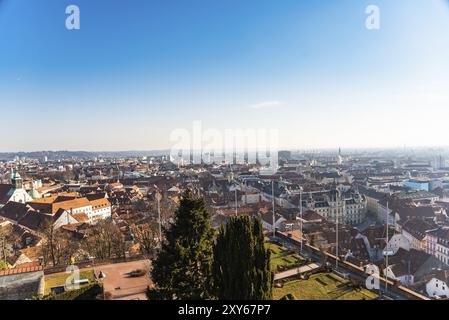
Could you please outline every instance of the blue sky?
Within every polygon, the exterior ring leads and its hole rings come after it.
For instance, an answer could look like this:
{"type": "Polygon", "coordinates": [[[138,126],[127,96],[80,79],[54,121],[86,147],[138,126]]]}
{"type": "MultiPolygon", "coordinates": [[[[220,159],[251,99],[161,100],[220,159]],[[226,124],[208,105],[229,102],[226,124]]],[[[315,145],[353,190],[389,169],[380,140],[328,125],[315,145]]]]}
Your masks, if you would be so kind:
{"type": "Polygon", "coordinates": [[[193,120],[201,120],[204,128],[274,128],[279,130],[280,146],[289,148],[368,147],[415,145],[447,145],[446,121],[449,115],[449,5],[447,0],[281,0],[139,0],[121,1],[99,0],[0,0],[0,137],[0,151],[64,149],[77,150],[141,150],[168,148],[170,132],[177,128],[191,129],[193,120]],[[81,30],[68,31],[65,27],[65,7],[70,4],[78,5],[81,12],[81,30]],[[365,29],[365,7],[370,4],[379,5],[381,30],[365,29]]]}

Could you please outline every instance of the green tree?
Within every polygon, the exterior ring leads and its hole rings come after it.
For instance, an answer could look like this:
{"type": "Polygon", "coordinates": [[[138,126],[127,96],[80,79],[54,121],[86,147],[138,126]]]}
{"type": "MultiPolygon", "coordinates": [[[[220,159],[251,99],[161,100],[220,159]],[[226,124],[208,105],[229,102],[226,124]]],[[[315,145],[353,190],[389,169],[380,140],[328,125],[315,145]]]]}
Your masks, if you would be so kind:
{"type": "Polygon", "coordinates": [[[272,292],[274,275],[270,266],[270,252],[264,247],[264,237],[261,224],[258,220],[249,218],[248,216],[238,216],[232,218],[225,226],[220,228],[214,249],[213,275],[215,294],[218,299],[227,300],[243,299],[250,300],[267,300],[272,298],[272,292]]]}
{"type": "Polygon", "coordinates": [[[206,299],[211,298],[210,294],[211,274],[213,251],[214,231],[210,225],[210,216],[207,211],[204,199],[195,197],[188,189],[183,195],[181,199],[180,204],[174,215],[174,221],[168,228],[164,228],[164,233],[165,239],[162,244],[161,249],[156,259],[153,264],[152,277],[157,288],[148,293],[149,297],[163,299],[206,299]]]}

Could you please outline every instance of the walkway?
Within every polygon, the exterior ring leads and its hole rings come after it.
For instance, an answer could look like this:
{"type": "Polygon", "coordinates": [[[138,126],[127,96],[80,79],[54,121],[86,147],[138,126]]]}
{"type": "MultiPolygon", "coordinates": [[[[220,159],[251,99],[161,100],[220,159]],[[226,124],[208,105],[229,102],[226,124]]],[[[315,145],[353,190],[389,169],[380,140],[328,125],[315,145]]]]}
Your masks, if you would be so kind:
{"type": "Polygon", "coordinates": [[[275,274],[274,279],[274,280],[278,280],[294,276],[295,275],[301,274],[303,273],[312,271],[320,267],[319,266],[317,263],[312,263],[301,267],[292,269],[275,274]]]}

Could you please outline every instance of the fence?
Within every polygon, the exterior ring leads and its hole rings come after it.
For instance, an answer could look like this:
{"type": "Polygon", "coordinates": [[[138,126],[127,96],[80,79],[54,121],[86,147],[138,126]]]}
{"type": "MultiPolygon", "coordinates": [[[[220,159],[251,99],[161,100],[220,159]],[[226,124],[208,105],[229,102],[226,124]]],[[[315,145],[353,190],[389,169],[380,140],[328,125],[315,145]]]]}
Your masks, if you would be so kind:
{"type": "MultiPolygon", "coordinates": [[[[151,259],[154,257],[151,255],[139,255],[135,256],[118,258],[105,259],[99,260],[95,259],[80,261],[76,261],[75,265],[80,269],[103,265],[119,263],[136,261],[141,260],[151,259]]],[[[60,265],[62,266],[57,266],[44,268],[44,273],[45,275],[63,272],[65,272],[67,265],[60,265]]]]}

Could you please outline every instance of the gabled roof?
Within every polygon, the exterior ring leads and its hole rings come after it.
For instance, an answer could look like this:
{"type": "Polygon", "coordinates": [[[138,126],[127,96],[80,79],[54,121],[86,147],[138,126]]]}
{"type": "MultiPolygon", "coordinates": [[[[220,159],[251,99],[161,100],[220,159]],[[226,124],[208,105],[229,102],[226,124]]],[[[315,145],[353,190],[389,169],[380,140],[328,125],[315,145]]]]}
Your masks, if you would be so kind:
{"type": "Polygon", "coordinates": [[[411,249],[408,251],[400,247],[396,254],[389,257],[389,263],[392,267],[392,270],[395,276],[399,276],[409,274],[414,274],[430,259],[435,259],[433,256],[422,251],[414,249],[411,249]]]}
{"type": "Polygon", "coordinates": [[[436,237],[438,242],[446,247],[449,247],[449,228],[447,227],[443,227],[441,228],[440,228],[428,231],[427,234],[432,236],[436,237]]]}
{"type": "Polygon", "coordinates": [[[430,218],[435,217],[435,208],[431,206],[421,206],[403,205],[405,206],[400,206],[395,208],[402,220],[407,220],[408,218],[415,217],[430,218]]]}
{"type": "Polygon", "coordinates": [[[87,214],[85,213],[74,213],[76,214],[72,214],[72,217],[77,220],[77,221],[81,223],[85,223],[89,222],[89,218],[87,214]]]}
{"type": "Polygon", "coordinates": [[[96,200],[104,198],[108,197],[107,196],[107,194],[103,192],[100,193],[96,192],[94,193],[89,193],[85,195],[87,196],[85,196],[89,201],[96,200]]]}
{"type": "Polygon", "coordinates": [[[446,283],[446,284],[449,283],[449,270],[443,270],[439,269],[441,270],[435,270],[431,277],[434,278],[435,278],[446,283]]]}
{"type": "Polygon", "coordinates": [[[402,229],[409,233],[410,234],[415,238],[419,240],[423,240],[426,235],[426,231],[432,230],[435,226],[429,222],[420,218],[415,217],[408,220],[402,225],[402,229]]]}
{"type": "Polygon", "coordinates": [[[311,221],[324,220],[326,219],[315,211],[311,210],[307,210],[304,214],[303,212],[303,220],[307,221],[311,221]]]}
{"type": "Polygon", "coordinates": [[[5,206],[0,209],[0,215],[6,218],[17,222],[21,220],[30,210],[33,210],[26,204],[25,204],[17,202],[9,201],[5,206]]]}
{"type": "Polygon", "coordinates": [[[9,199],[8,193],[9,193],[13,186],[10,184],[0,184],[0,204],[2,205],[6,204],[6,203],[9,199]]]}
{"type": "Polygon", "coordinates": [[[112,205],[111,204],[107,198],[102,198],[98,199],[90,201],[90,203],[92,206],[94,210],[100,208],[104,207],[108,207],[112,205]]]}
{"type": "Polygon", "coordinates": [[[38,231],[41,230],[54,221],[54,216],[47,214],[32,211],[26,215],[20,222],[21,225],[28,228],[32,230],[38,231]]]}
{"type": "MultiPolygon", "coordinates": [[[[273,216],[272,212],[261,213],[261,219],[265,222],[271,225],[273,224],[273,216]]],[[[275,223],[277,223],[281,220],[286,220],[285,218],[280,215],[281,214],[276,213],[275,216],[275,223]]]]}
{"type": "Polygon", "coordinates": [[[57,203],[53,203],[52,208],[52,213],[55,213],[60,209],[68,210],[80,208],[89,206],[91,204],[87,198],[78,198],[76,199],[70,200],[57,203]]]}

